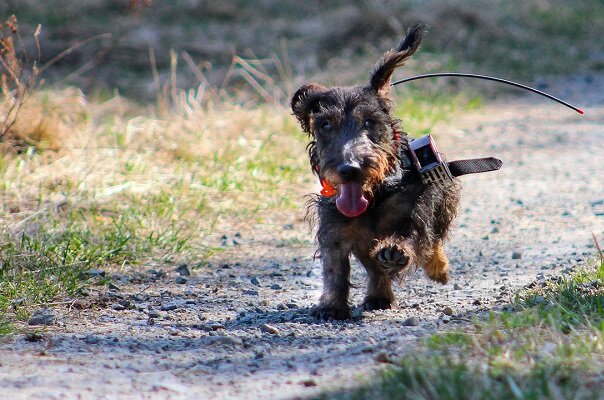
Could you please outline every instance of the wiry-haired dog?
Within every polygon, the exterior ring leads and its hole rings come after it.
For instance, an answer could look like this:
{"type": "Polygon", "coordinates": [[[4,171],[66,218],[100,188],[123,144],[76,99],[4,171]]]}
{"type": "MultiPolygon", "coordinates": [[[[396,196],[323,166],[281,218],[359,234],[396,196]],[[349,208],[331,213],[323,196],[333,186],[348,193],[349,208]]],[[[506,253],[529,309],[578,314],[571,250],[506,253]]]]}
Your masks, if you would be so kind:
{"type": "Polygon", "coordinates": [[[395,300],[390,281],[417,267],[423,267],[427,276],[438,282],[445,283],[449,280],[448,261],[443,251],[443,241],[456,214],[459,200],[460,186],[457,179],[445,186],[422,184],[419,174],[410,164],[408,159],[409,137],[401,129],[398,121],[391,113],[390,83],[393,71],[402,65],[419,47],[424,26],[418,24],[409,30],[397,48],[386,53],[376,64],[367,85],[328,88],[315,83],[304,85],[292,96],[291,107],[302,128],[310,136],[309,153],[312,170],[319,175],[325,187],[323,194],[312,201],[310,212],[315,213],[318,220],[318,243],[323,266],[323,294],[313,312],[319,319],[345,319],[351,316],[348,302],[351,253],[364,266],[368,274],[368,287],[363,306],[366,310],[389,309],[395,307],[395,300]]]}

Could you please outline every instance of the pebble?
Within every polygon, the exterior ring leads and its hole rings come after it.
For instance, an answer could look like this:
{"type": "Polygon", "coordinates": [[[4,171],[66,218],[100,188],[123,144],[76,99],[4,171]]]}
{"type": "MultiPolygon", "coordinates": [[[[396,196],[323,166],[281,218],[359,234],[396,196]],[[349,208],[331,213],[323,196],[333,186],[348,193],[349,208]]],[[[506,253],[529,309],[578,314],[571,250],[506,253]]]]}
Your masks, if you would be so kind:
{"type": "Polygon", "coordinates": [[[48,308],[42,308],[35,311],[28,321],[28,325],[52,325],[56,323],[56,315],[54,311],[48,308]]]}
{"type": "Polygon", "coordinates": [[[83,339],[84,342],[88,344],[98,344],[101,340],[102,339],[98,336],[90,334],[91,335],[86,335],[83,339]]]}
{"type": "Polygon", "coordinates": [[[442,310],[443,314],[445,314],[447,316],[451,316],[453,315],[453,311],[452,308],[447,306],[448,307],[446,307],[442,310]]]}
{"type": "Polygon", "coordinates": [[[106,272],[104,270],[96,269],[90,269],[85,273],[90,277],[104,277],[106,276],[106,272]]]}
{"type": "Polygon", "coordinates": [[[207,330],[215,331],[223,329],[225,329],[225,327],[223,324],[216,322],[209,322],[211,323],[204,324],[204,329],[207,330]]]}
{"type": "Polygon", "coordinates": [[[131,298],[132,300],[137,302],[141,302],[145,300],[145,297],[143,295],[139,294],[134,294],[136,295],[132,295],[131,298]]]}
{"type": "Polygon", "coordinates": [[[185,276],[180,275],[182,276],[178,276],[175,281],[178,284],[185,284],[189,281],[188,280],[185,276]]]}
{"type": "Polygon", "coordinates": [[[121,290],[119,286],[118,286],[112,282],[109,282],[108,287],[111,290],[119,291],[121,290]]]}
{"type": "Polygon", "coordinates": [[[148,317],[151,318],[159,318],[160,316],[160,314],[158,310],[153,309],[149,309],[148,312],[148,317]]]}
{"type": "Polygon", "coordinates": [[[124,309],[127,308],[123,305],[119,303],[116,303],[112,305],[112,309],[118,311],[126,310],[124,309]]]}
{"type": "Polygon", "coordinates": [[[390,357],[387,352],[383,351],[381,351],[376,355],[375,360],[380,363],[386,363],[391,364],[394,362],[393,361],[390,357]]]}
{"type": "Polygon", "coordinates": [[[272,284],[270,288],[274,290],[278,290],[282,288],[281,285],[277,284],[272,284]]]}
{"type": "Polygon", "coordinates": [[[481,301],[479,299],[475,299],[477,300],[474,300],[472,304],[475,305],[481,305],[481,301]]]}
{"type": "Polygon", "coordinates": [[[306,379],[301,381],[300,380],[300,385],[301,384],[306,387],[313,387],[318,385],[314,379],[306,379]]]}
{"type": "Polygon", "coordinates": [[[520,251],[516,250],[514,251],[513,251],[512,255],[512,259],[517,260],[517,259],[521,259],[522,257],[522,253],[520,251]]]}
{"type": "Polygon", "coordinates": [[[418,326],[420,322],[418,318],[414,316],[408,318],[404,321],[402,322],[403,326],[418,326]]]}
{"type": "Polygon", "coordinates": [[[277,328],[271,325],[265,323],[260,326],[260,330],[263,332],[275,335],[279,335],[280,334],[280,330],[277,328]]]}
{"type": "Polygon", "coordinates": [[[253,277],[250,279],[250,283],[251,283],[256,286],[260,286],[260,282],[258,278],[257,277],[253,277]]]}
{"type": "Polygon", "coordinates": [[[460,285],[457,283],[455,283],[453,287],[455,291],[456,290],[460,290],[462,289],[461,285],[460,285]]]}
{"type": "Polygon", "coordinates": [[[175,270],[179,275],[184,276],[190,276],[191,274],[187,264],[180,264],[175,270]]]}
{"type": "Polygon", "coordinates": [[[251,295],[256,296],[258,295],[258,291],[256,290],[246,289],[248,290],[243,290],[243,292],[242,293],[246,295],[251,295]]]}
{"type": "Polygon", "coordinates": [[[170,311],[174,310],[178,308],[177,304],[176,304],[172,302],[168,302],[170,303],[165,303],[161,305],[160,310],[163,311],[170,311]]]}
{"type": "MultiPolygon", "coordinates": [[[[25,334],[24,340],[28,342],[39,342],[43,340],[45,338],[41,333],[33,331],[34,332],[29,332],[25,334]]],[[[1,367],[1,363],[0,365],[1,367]]]]}
{"type": "Polygon", "coordinates": [[[213,336],[211,340],[211,344],[230,345],[242,345],[243,343],[242,339],[238,337],[232,336],[213,336]]]}

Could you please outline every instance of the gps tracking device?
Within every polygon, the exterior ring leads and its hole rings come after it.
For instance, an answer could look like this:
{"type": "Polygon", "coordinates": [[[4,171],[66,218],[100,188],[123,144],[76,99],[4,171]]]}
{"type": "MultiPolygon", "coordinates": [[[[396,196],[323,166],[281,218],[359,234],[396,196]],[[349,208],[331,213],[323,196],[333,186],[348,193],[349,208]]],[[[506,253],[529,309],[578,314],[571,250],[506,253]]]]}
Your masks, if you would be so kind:
{"type": "Polygon", "coordinates": [[[427,135],[409,142],[409,147],[413,163],[416,169],[420,174],[421,179],[424,184],[428,184],[432,183],[443,186],[452,181],[453,177],[446,162],[442,158],[431,135],[427,135]]]}

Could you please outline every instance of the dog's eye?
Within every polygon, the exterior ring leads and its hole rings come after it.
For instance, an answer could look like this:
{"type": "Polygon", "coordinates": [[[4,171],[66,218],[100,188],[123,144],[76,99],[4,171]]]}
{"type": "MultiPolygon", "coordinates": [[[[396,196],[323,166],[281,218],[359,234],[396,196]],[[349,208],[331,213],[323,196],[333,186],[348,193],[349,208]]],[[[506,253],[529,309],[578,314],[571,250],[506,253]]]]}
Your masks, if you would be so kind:
{"type": "Polygon", "coordinates": [[[331,131],[332,129],[332,125],[327,121],[326,121],[321,124],[321,129],[325,131],[331,131]]]}
{"type": "Polygon", "coordinates": [[[366,119],[364,122],[364,126],[369,129],[373,128],[375,124],[375,121],[371,119],[366,119]]]}

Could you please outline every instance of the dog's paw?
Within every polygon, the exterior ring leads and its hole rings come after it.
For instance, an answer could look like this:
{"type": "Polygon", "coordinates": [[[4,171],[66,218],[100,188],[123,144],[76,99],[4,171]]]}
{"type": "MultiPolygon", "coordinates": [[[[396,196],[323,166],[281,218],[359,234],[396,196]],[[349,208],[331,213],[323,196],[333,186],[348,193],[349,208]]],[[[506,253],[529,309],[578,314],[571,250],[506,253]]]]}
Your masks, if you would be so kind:
{"type": "Polygon", "coordinates": [[[320,320],[343,320],[351,318],[351,311],[348,305],[336,307],[328,305],[319,304],[311,310],[311,315],[316,318],[320,320]]]}
{"type": "Polygon", "coordinates": [[[427,275],[430,279],[442,284],[447,284],[450,280],[450,275],[448,271],[438,271],[440,272],[435,272],[431,275],[427,275]]]}
{"type": "Polygon", "coordinates": [[[409,263],[410,257],[406,254],[405,250],[397,245],[389,245],[391,246],[384,247],[378,250],[375,254],[375,259],[389,269],[395,269],[399,270],[405,267],[409,263]]]}
{"type": "Polygon", "coordinates": [[[364,310],[368,311],[379,310],[393,309],[397,308],[396,305],[396,300],[384,297],[366,296],[361,306],[364,310]]]}

